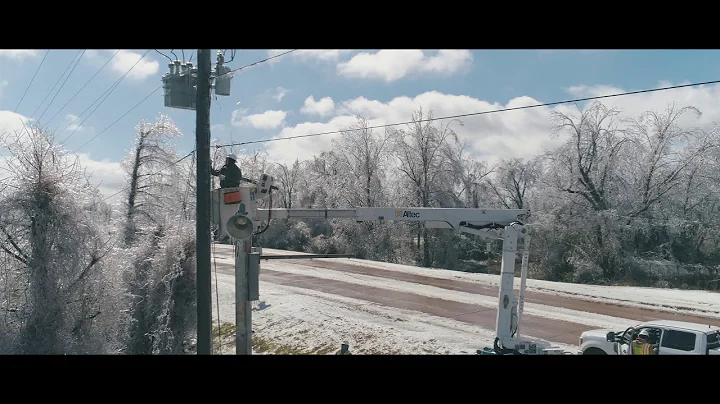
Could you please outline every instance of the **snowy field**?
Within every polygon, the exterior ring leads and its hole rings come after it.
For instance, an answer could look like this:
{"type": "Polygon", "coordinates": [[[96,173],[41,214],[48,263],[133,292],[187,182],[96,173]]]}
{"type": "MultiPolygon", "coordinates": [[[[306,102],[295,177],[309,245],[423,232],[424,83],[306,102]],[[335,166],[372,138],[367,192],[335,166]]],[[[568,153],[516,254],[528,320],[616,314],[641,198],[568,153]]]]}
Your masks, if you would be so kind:
{"type": "MultiPolygon", "coordinates": [[[[350,341],[351,352],[361,354],[473,354],[477,349],[492,346],[495,331],[468,323],[415,311],[398,309],[363,300],[297,287],[260,281],[260,301],[254,303],[253,320],[254,340],[264,343],[263,353],[271,353],[281,348],[284,352],[333,354],[344,340],[350,341]]],[[[528,290],[592,301],[605,302],[672,312],[682,312],[720,319],[720,295],[716,293],[629,287],[607,287],[528,280],[528,290]]],[[[497,297],[469,293],[416,283],[304,265],[305,260],[287,261],[271,261],[262,261],[262,269],[357,285],[368,286],[490,308],[497,307],[497,297]]],[[[637,323],[637,320],[610,316],[538,304],[525,304],[525,314],[549,319],[575,323],[594,328],[623,328],[637,323]]],[[[473,274],[353,259],[337,259],[337,261],[442,279],[461,280],[497,287],[499,275],[473,274]]],[[[217,275],[221,322],[234,323],[234,277],[220,270],[217,275]]],[[[216,260],[223,268],[233,264],[232,247],[217,245],[216,260]]],[[[262,254],[301,254],[285,251],[264,249],[262,254]]],[[[545,341],[572,352],[577,346],[545,341]]],[[[234,353],[234,346],[225,346],[224,353],[234,353]]],[[[218,315],[214,306],[213,317],[218,315]]]]}
{"type": "MultiPolygon", "coordinates": [[[[261,281],[261,300],[253,304],[253,319],[254,338],[273,341],[277,346],[289,347],[299,352],[313,353],[318,351],[335,354],[343,340],[348,340],[353,354],[474,354],[476,350],[492,346],[495,331],[485,329],[461,322],[411,311],[384,307],[374,303],[295,287],[283,286],[261,281]]],[[[221,322],[234,323],[234,276],[218,273],[221,322]]],[[[223,354],[234,354],[234,345],[225,344],[223,354]]],[[[559,344],[552,344],[570,350],[575,347],[559,344]]],[[[215,307],[212,318],[216,318],[215,307]]]]}
{"type": "MultiPolygon", "coordinates": [[[[621,304],[628,307],[635,307],[669,312],[703,316],[720,319],[720,293],[703,291],[617,286],[602,286],[565,283],[528,279],[526,290],[540,292],[598,302],[621,304]]],[[[454,271],[424,268],[366,260],[352,259],[342,259],[343,262],[349,262],[366,266],[443,279],[460,280],[474,282],[491,286],[499,286],[499,276],[490,274],[477,274],[454,271]]],[[[263,249],[263,253],[272,254],[303,254],[301,253],[269,249],[263,249]]],[[[516,278],[516,289],[520,283],[520,279],[516,278]]]]}

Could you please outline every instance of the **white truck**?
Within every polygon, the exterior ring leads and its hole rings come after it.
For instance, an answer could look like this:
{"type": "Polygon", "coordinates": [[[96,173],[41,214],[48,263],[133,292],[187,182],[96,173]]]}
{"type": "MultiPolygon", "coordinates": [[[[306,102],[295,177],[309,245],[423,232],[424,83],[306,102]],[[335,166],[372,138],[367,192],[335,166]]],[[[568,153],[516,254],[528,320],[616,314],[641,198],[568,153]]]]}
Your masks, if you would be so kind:
{"type": "Polygon", "coordinates": [[[703,324],[666,320],[656,320],[638,324],[625,330],[613,330],[605,329],[591,330],[584,332],[580,335],[578,354],[583,355],[632,355],[631,343],[641,331],[645,329],[658,336],[658,355],[720,355],[720,327],[703,324]]]}

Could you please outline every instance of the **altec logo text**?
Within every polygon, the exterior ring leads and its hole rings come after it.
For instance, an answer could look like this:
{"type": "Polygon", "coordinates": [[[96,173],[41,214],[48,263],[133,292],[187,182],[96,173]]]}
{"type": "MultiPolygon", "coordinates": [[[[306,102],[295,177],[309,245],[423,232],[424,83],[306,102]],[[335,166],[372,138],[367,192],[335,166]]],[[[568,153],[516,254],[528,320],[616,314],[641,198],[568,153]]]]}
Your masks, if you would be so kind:
{"type": "Polygon", "coordinates": [[[419,212],[405,211],[401,211],[399,210],[395,212],[395,217],[402,217],[415,218],[419,218],[420,215],[419,212]]]}

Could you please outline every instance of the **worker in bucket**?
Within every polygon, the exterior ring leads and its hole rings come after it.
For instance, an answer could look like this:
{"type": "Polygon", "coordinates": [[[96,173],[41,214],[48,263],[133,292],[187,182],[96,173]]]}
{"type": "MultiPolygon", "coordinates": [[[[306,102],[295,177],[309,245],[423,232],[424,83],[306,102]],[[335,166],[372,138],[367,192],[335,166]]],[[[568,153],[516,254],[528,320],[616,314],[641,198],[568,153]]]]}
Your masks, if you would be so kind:
{"type": "Polygon", "coordinates": [[[642,329],[636,338],[633,342],[633,355],[653,355],[657,354],[657,347],[654,340],[651,335],[649,329],[642,329]]]}
{"type": "Polygon", "coordinates": [[[220,183],[220,188],[229,188],[238,187],[241,181],[245,180],[240,169],[236,164],[237,158],[235,154],[228,154],[225,163],[219,170],[211,169],[211,174],[214,176],[222,176],[220,183]]]}
{"type": "Polygon", "coordinates": [[[347,341],[343,341],[342,345],[341,343],[341,349],[335,353],[337,354],[335,355],[352,355],[350,351],[349,350],[349,344],[347,341]]]}

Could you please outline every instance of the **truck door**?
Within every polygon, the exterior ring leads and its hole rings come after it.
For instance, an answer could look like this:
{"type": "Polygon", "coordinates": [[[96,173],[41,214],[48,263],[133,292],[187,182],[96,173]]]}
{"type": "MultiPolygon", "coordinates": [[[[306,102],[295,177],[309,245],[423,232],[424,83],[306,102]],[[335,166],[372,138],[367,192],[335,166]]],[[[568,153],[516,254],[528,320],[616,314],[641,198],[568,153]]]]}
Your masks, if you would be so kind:
{"type": "Polygon", "coordinates": [[[706,341],[705,354],[710,355],[712,350],[714,354],[720,354],[720,330],[706,333],[706,341]]]}
{"type": "Polygon", "coordinates": [[[693,332],[680,330],[666,329],[663,334],[659,351],[659,355],[681,355],[696,354],[697,348],[701,342],[698,334],[693,332]]]}

